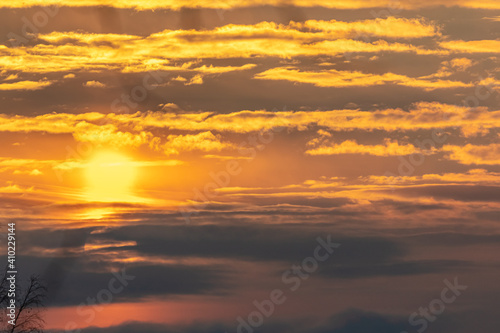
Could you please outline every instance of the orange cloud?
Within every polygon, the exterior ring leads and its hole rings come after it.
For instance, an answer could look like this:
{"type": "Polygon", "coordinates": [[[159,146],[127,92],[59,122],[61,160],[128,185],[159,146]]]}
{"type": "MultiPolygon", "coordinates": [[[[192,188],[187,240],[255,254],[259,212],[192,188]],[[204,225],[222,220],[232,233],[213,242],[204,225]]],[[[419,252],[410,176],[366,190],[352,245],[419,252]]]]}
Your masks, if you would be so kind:
{"type": "Polygon", "coordinates": [[[199,74],[195,75],[189,82],[185,83],[187,85],[191,85],[196,84],[196,85],[201,84],[203,84],[203,76],[199,74]]]}
{"type": "Polygon", "coordinates": [[[10,171],[16,174],[42,175],[42,172],[38,169],[42,169],[46,167],[50,167],[57,164],[59,162],[55,160],[44,160],[26,159],[4,158],[0,158],[0,172],[10,171]]]}
{"type": "Polygon", "coordinates": [[[53,82],[51,81],[47,81],[43,80],[45,81],[22,81],[11,83],[1,83],[0,86],[0,90],[4,90],[8,91],[13,90],[39,90],[44,88],[53,84],[53,82]]]}
{"type": "Polygon", "coordinates": [[[97,112],[78,114],[48,114],[30,117],[0,114],[0,132],[45,132],[57,134],[67,133],[90,137],[86,132],[97,131],[95,138],[99,139],[99,133],[104,132],[103,136],[118,131],[136,133],[144,130],[163,129],[204,132],[210,131],[234,133],[247,133],[281,127],[301,130],[305,130],[313,126],[337,131],[358,130],[412,131],[420,129],[445,129],[455,127],[473,129],[468,135],[481,133],[500,127],[500,112],[482,107],[473,109],[453,105],[423,102],[416,104],[408,111],[400,109],[385,109],[369,112],[358,110],[304,111],[284,111],[276,112],[259,110],[255,111],[242,111],[225,114],[216,114],[212,112],[190,113],[155,112],[139,112],[132,114],[102,114],[97,112]]]}
{"type": "MultiPolygon", "coordinates": [[[[490,172],[483,169],[472,169],[465,173],[455,173],[433,174],[426,174],[419,176],[404,176],[398,177],[397,183],[401,185],[406,184],[435,184],[439,183],[458,184],[462,183],[477,184],[484,184],[488,185],[500,183],[500,173],[490,172]]],[[[394,177],[385,176],[371,175],[366,178],[367,182],[378,184],[394,184],[394,177]]]]}
{"type": "Polygon", "coordinates": [[[105,88],[106,86],[106,85],[98,81],[88,81],[84,83],[83,86],[87,87],[96,88],[105,88]]]}
{"type": "Polygon", "coordinates": [[[0,187],[0,193],[4,194],[21,193],[31,192],[35,189],[33,187],[25,188],[21,187],[16,184],[11,184],[9,185],[4,187],[0,187]]]}
{"type": "Polygon", "coordinates": [[[176,155],[181,152],[190,151],[216,152],[220,151],[224,149],[233,147],[232,144],[221,142],[220,137],[215,135],[210,132],[203,132],[198,134],[193,135],[189,134],[185,135],[170,135],[167,137],[167,141],[162,147],[163,151],[168,155],[176,155]]]}
{"type": "Polygon", "coordinates": [[[151,0],[147,1],[139,0],[13,0],[6,2],[2,2],[0,7],[21,8],[35,6],[48,6],[52,5],[63,6],[83,7],[88,6],[108,6],[118,8],[130,8],[141,10],[160,9],[158,8],[178,10],[182,8],[202,8],[225,9],[260,6],[281,6],[285,5],[300,7],[319,7],[343,9],[385,8],[394,12],[403,9],[414,9],[438,6],[460,6],[469,8],[500,9],[500,4],[495,0],[435,0],[430,2],[415,0],[407,0],[399,3],[392,0],[289,0],[284,2],[281,0],[171,0],[151,0]]]}
{"type": "Polygon", "coordinates": [[[430,90],[438,89],[471,87],[474,84],[457,81],[441,80],[433,80],[414,78],[409,77],[392,73],[386,73],[382,75],[348,71],[328,70],[318,72],[306,71],[300,71],[299,69],[282,67],[280,68],[274,68],[255,75],[254,78],[265,80],[284,80],[294,82],[314,84],[319,87],[341,87],[370,86],[390,84],[394,84],[430,90]]]}
{"type": "Polygon", "coordinates": [[[456,73],[457,72],[464,71],[473,65],[473,61],[467,58],[454,58],[449,61],[445,61],[441,63],[441,67],[436,73],[425,76],[419,78],[421,79],[430,79],[448,77],[456,73]]]}
{"type": "Polygon", "coordinates": [[[409,155],[419,150],[412,145],[400,145],[397,141],[393,141],[386,139],[383,145],[360,145],[354,140],[347,140],[339,144],[322,143],[320,147],[312,149],[306,151],[306,154],[315,156],[318,155],[329,155],[352,154],[357,154],[379,156],[396,156],[409,155]]]}
{"type": "Polygon", "coordinates": [[[137,147],[141,145],[154,142],[154,135],[149,132],[143,131],[136,132],[120,131],[113,125],[109,124],[100,126],[84,122],[80,122],[75,125],[75,129],[72,133],[76,141],[87,142],[95,145],[121,147],[137,147]]]}
{"type": "Polygon", "coordinates": [[[480,40],[466,41],[458,40],[456,41],[441,42],[440,46],[451,51],[461,53],[500,53],[500,40],[480,40]]]}
{"type": "Polygon", "coordinates": [[[357,38],[363,36],[370,36],[392,38],[414,38],[431,37],[440,35],[439,28],[433,23],[427,22],[421,19],[409,19],[403,18],[389,17],[385,19],[379,18],[375,19],[347,22],[333,20],[329,21],[317,20],[308,20],[302,23],[291,22],[290,27],[302,30],[327,33],[336,35],[338,39],[343,38],[357,38]]]}
{"type": "Polygon", "coordinates": [[[451,160],[457,161],[462,164],[469,165],[500,165],[500,144],[478,145],[468,144],[464,146],[459,146],[447,145],[442,148],[442,150],[448,153],[447,158],[451,160]]]}
{"type": "Polygon", "coordinates": [[[454,58],[449,62],[451,67],[452,68],[461,71],[463,71],[472,66],[473,64],[472,60],[471,60],[467,58],[454,58]]]}
{"type": "Polygon", "coordinates": [[[219,74],[237,71],[240,71],[249,70],[256,67],[258,65],[254,64],[246,64],[242,66],[230,66],[216,67],[212,65],[208,66],[204,65],[200,67],[194,68],[191,70],[203,73],[212,74],[219,74]]]}
{"type": "Polygon", "coordinates": [[[292,22],[288,25],[264,22],[252,25],[240,25],[230,24],[210,30],[167,30],[146,36],[68,32],[56,32],[38,35],[38,39],[47,43],[27,47],[11,48],[0,44],[0,70],[39,73],[66,72],[86,70],[93,71],[118,70],[125,72],[143,72],[159,70],[168,71],[188,71],[215,74],[252,69],[255,64],[247,64],[240,67],[227,66],[223,67],[204,66],[196,68],[192,67],[195,62],[177,64],[175,59],[244,58],[270,56],[286,58],[301,56],[333,55],[347,53],[410,52],[418,54],[447,54],[447,50],[434,50],[410,44],[375,40],[371,42],[356,40],[359,34],[369,34],[377,37],[400,38],[426,37],[439,35],[438,28],[433,24],[417,19],[388,18],[350,22],[310,20],[304,23],[292,22]],[[167,60],[165,54],[169,55],[167,60]]]}

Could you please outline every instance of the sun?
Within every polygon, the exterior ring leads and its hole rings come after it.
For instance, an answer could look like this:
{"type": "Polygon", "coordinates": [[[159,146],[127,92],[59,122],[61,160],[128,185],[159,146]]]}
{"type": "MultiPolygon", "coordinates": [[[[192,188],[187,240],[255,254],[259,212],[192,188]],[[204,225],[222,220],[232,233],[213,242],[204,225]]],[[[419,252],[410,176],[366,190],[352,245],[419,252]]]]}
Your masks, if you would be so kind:
{"type": "Polygon", "coordinates": [[[114,152],[104,151],[96,154],[88,164],[85,171],[87,183],[87,198],[91,201],[128,201],[132,196],[132,189],[136,174],[136,168],[132,160],[125,155],[114,152]]]}

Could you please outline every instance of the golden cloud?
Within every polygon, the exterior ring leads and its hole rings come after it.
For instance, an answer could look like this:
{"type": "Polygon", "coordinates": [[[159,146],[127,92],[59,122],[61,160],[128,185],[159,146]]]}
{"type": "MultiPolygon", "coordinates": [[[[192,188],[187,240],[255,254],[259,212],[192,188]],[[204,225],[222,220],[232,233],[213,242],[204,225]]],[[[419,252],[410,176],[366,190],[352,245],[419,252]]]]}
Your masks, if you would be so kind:
{"type": "Polygon", "coordinates": [[[32,169],[34,170],[28,170],[24,171],[20,170],[15,170],[13,174],[17,175],[21,174],[25,174],[33,176],[35,176],[44,175],[42,174],[44,173],[37,169],[32,169]]]}
{"type": "Polygon", "coordinates": [[[448,152],[447,158],[451,160],[457,161],[462,164],[469,165],[500,165],[500,144],[478,145],[466,144],[468,145],[462,146],[447,145],[442,148],[443,151],[448,152]]]}
{"type": "Polygon", "coordinates": [[[248,64],[238,67],[227,66],[223,67],[204,66],[193,69],[194,62],[179,64],[175,63],[175,59],[244,58],[269,56],[287,58],[302,56],[333,55],[347,53],[410,52],[418,54],[447,54],[447,50],[430,50],[416,45],[378,40],[371,41],[355,40],[359,34],[370,34],[377,37],[400,38],[435,36],[439,34],[438,29],[434,24],[417,19],[390,18],[349,22],[310,20],[303,23],[291,22],[288,26],[269,22],[263,22],[253,25],[239,25],[231,24],[210,30],[167,30],[146,36],[68,32],[53,32],[49,34],[39,34],[38,39],[47,43],[23,47],[11,48],[0,44],[0,70],[40,73],[58,72],[119,70],[123,72],[172,71],[187,71],[216,74],[252,69],[255,64],[248,64]],[[165,60],[165,54],[170,56],[165,60]]]}
{"type": "Polygon", "coordinates": [[[16,184],[11,184],[9,185],[4,187],[0,187],[0,193],[4,194],[23,193],[35,191],[33,187],[26,188],[28,187],[23,188],[16,184]]]}
{"type": "Polygon", "coordinates": [[[459,40],[455,41],[440,42],[440,46],[451,51],[461,53],[500,53],[500,40],[480,40],[466,41],[459,40]]]}
{"type": "Polygon", "coordinates": [[[102,138],[115,131],[138,132],[145,130],[163,129],[202,132],[210,131],[236,133],[248,133],[282,127],[300,130],[305,130],[314,126],[336,131],[359,130],[412,131],[422,129],[444,129],[456,127],[461,128],[474,125],[476,134],[500,127],[500,111],[491,111],[483,107],[473,109],[453,105],[423,102],[416,104],[408,111],[400,109],[386,109],[370,112],[358,110],[307,111],[242,111],[225,114],[216,114],[212,112],[190,113],[150,112],[139,112],[132,114],[102,114],[97,112],[78,114],[47,114],[31,117],[0,114],[0,132],[45,132],[57,134],[68,133],[91,138],[94,134],[84,134],[96,131],[95,138],[98,141],[102,131],[102,138]]]}
{"type": "Polygon", "coordinates": [[[290,27],[302,30],[318,32],[322,32],[326,34],[334,34],[339,38],[361,38],[366,36],[370,36],[392,38],[417,38],[439,36],[440,32],[436,24],[419,19],[396,18],[391,16],[385,19],[380,18],[350,22],[346,22],[333,20],[329,21],[319,20],[308,20],[302,23],[291,22],[290,27]]]}
{"type": "Polygon", "coordinates": [[[400,145],[397,141],[393,141],[386,139],[383,145],[363,145],[359,144],[354,140],[347,140],[339,144],[333,144],[326,142],[322,143],[321,146],[306,151],[306,154],[314,156],[323,155],[357,154],[379,156],[400,156],[413,154],[419,150],[412,145],[400,145]]]}
{"type": "Polygon", "coordinates": [[[87,142],[95,145],[102,146],[127,147],[137,147],[144,144],[155,143],[154,136],[151,132],[141,131],[137,132],[119,131],[115,125],[109,124],[101,126],[92,124],[85,122],[80,122],[75,125],[75,129],[72,133],[75,139],[80,142],[87,142]]]}
{"type": "Polygon", "coordinates": [[[92,80],[94,81],[88,81],[83,84],[83,86],[87,87],[96,88],[105,88],[106,86],[106,85],[98,81],[92,80]]]}
{"type": "MultiPolygon", "coordinates": [[[[471,184],[484,184],[489,185],[496,184],[500,184],[500,173],[490,172],[484,169],[472,169],[464,173],[455,173],[433,174],[424,174],[420,176],[404,176],[398,177],[397,183],[401,185],[404,184],[437,184],[441,183],[456,184],[466,183],[471,184]]],[[[394,184],[394,177],[384,176],[372,175],[365,178],[369,183],[380,184],[394,184]]]]}
{"type": "Polygon", "coordinates": [[[459,6],[470,8],[500,9],[500,4],[495,0],[435,0],[431,2],[415,0],[409,0],[398,2],[391,0],[289,0],[285,1],[281,0],[150,0],[146,1],[142,0],[13,0],[0,3],[0,7],[21,8],[35,6],[71,6],[75,7],[98,6],[108,6],[118,8],[131,8],[139,10],[164,9],[178,10],[182,8],[200,8],[227,9],[260,6],[281,6],[286,5],[300,7],[319,7],[343,9],[384,8],[388,12],[397,12],[403,9],[414,9],[438,6],[440,5],[452,7],[459,6]]]}
{"type": "Polygon", "coordinates": [[[167,141],[162,147],[163,151],[168,155],[176,155],[182,152],[192,151],[213,152],[217,152],[227,148],[231,148],[234,146],[229,143],[225,143],[221,141],[220,136],[217,136],[209,131],[193,135],[189,134],[185,135],[170,135],[167,137],[167,141]]]}
{"type": "Polygon", "coordinates": [[[41,80],[43,81],[22,81],[11,83],[1,83],[0,86],[0,90],[8,91],[13,90],[39,90],[44,88],[53,84],[53,82],[51,81],[41,80]]]}
{"type": "Polygon", "coordinates": [[[254,78],[264,80],[284,80],[293,82],[306,83],[312,84],[319,87],[363,87],[379,85],[393,84],[430,90],[456,88],[472,87],[473,83],[465,83],[458,81],[454,81],[433,79],[433,80],[418,78],[413,78],[392,73],[387,73],[380,75],[349,71],[327,70],[318,72],[308,71],[301,71],[295,68],[289,68],[281,67],[271,69],[255,75],[254,78]]]}
{"type": "Polygon", "coordinates": [[[38,176],[43,174],[43,172],[39,170],[47,167],[51,167],[59,162],[58,161],[52,160],[46,160],[24,159],[20,159],[0,158],[0,172],[11,172],[16,175],[23,175],[38,176]]]}

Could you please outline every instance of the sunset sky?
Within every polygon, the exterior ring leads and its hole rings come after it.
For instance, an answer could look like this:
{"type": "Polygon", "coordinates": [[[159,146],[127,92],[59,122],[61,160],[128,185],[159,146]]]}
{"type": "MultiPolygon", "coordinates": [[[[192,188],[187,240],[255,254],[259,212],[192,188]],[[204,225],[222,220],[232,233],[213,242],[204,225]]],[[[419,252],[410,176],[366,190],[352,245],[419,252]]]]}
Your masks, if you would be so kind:
{"type": "Polygon", "coordinates": [[[0,211],[3,232],[11,221],[17,223],[17,260],[21,278],[38,273],[49,287],[44,314],[46,332],[119,333],[402,333],[497,333],[499,312],[500,237],[500,4],[498,0],[57,0],[5,0],[0,5],[0,211]],[[266,304],[275,290],[284,292],[269,317],[256,304],[266,304]],[[445,310],[426,318],[419,310],[445,303],[445,310]],[[454,294],[447,284],[456,282],[468,288],[454,294]],[[318,261],[318,249],[329,258],[318,261]],[[456,296],[450,303],[443,295],[456,296]]]}

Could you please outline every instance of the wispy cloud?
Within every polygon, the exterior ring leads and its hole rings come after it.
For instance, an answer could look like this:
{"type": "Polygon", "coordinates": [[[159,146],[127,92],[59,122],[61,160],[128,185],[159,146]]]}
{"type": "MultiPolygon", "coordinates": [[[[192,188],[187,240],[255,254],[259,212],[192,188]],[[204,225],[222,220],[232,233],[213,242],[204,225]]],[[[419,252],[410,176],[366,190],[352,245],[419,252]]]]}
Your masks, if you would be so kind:
{"type": "Polygon", "coordinates": [[[363,53],[400,52],[422,54],[446,54],[446,50],[428,49],[423,46],[384,40],[378,38],[402,39],[439,36],[439,28],[432,23],[417,19],[388,18],[350,22],[311,20],[301,23],[292,22],[286,26],[267,21],[252,25],[244,25],[230,24],[210,30],[166,30],[146,36],[111,34],[95,34],[76,32],[54,32],[47,34],[39,34],[38,39],[47,43],[23,48],[10,48],[0,45],[0,67],[6,70],[40,73],[77,71],[82,69],[91,71],[120,70],[124,72],[145,72],[153,70],[176,71],[182,70],[205,73],[222,73],[251,69],[255,64],[247,64],[239,67],[223,66],[219,68],[203,66],[198,68],[192,68],[190,63],[176,64],[172,59],[247,58],[268,56],[288,58],[296,56],[307,56],[330,55],[358,52],[363,53]],[[359,34],[377,37],[373,42],[358,40],[359,34]],[[162,55],[169,54],[168,60],[162,55]]]}
{"type": "Polygon", "coordinates": [[[311,155],[329,155],[352,154],[370,155],[379,156],[398,156],[411,155],[419,150],[412,145],[402,145],[395,141],[391,141],[388,139],[381,145],[363,145],[359,144],[354,140],[347,140],[339,144],[324,142],[318,147],[313,148],[306,151],[306,154],[311,155]]]}
{"type": "Polygon", "coordinates": [[[43,80],[39,81],[21,81],[10,83],[0,83],[0,90],[8,91],[15,90],[39,90],[49,86],[53,84],[54,82],[52,81],[43,80]]]}
{"type": "MultiPolygon", "coordinates": [[[[177,10],[183,8],[204,8],[227,9],[258,6],[279,6],[283,4],[281,0],[221,0],[209,1],[187,0],[169,0],[165,1],[159,0],[146,1],[136,0],[73,0],[70,5],[74,7],[91,6],[108,6],[118,8],[132,8],[140,10],[147,10],[160,8],[177,10]]],[[[500,5],[494,0],[437,0],[430,3],[416,0],[409,0],[396,6],[392,0],[291,0],[287,1],[287,5],[302,7],[321,7],[343,9],[382,8],[393,7],[405,9],[414,9],[438,6],[460,6],[469,8],[500,9],[500,5]]],[[[47,1],[37,0],[17,0],[3,3],[3,7],[19,8],[44,5],[56,5],[67,4],[62,0],[51,0],[47,1]]]]}
{"type": "Polygon", "coordinates": [[[319,87],[360,87],[375,86],[391,84],[419,88],[427,90],[443,89],[472,87],[473,83],[465,83],[458,81],[443,80],[435,79],[413,78],[403,75],[391,73],[385,73],[381,75],[367,73],[347,71],[327,70],[315,72],[309,71],[304,71],[294,68],[274,68],[255,75],[255,79],[270,80],[284,80],[293,82],[314,84],[319,87]]]}

